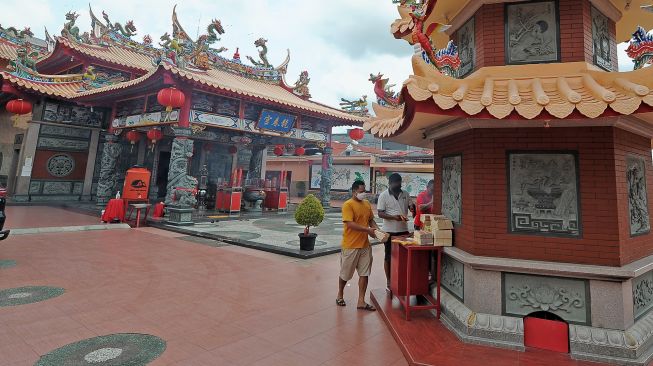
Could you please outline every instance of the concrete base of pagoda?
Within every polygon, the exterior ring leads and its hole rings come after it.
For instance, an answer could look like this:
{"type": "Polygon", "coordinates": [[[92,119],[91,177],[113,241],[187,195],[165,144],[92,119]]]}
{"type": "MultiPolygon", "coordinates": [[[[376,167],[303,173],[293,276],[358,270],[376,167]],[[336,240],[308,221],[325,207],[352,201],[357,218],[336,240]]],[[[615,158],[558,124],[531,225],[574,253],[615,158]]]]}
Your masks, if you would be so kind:
{"type": "Polygon", "coordinates": [[[166,208],[166,210],[168,215],[166,223],[178,226],[188,226],[194,224],[192,220],[192,214],[194,210],[191,208],[185,208],[170,206],[166,208]]]}
{"type": "MultiPolygon", "coordinates": [[[[475,256],[456,248],[446,248],[442,266],[442,322],[464,342],[520,350],[525,350],[525,336],[524,319],[538,312],[545,312],[559,316],[568,324],[570,352],[572,358],[628,365],[646,365],[651,361],[653,352],[653,313],[643,313],[637,318],[633,312],[634,303],[644,301],[638,294],[643,278],[647,281],[653,267],[653,255],[623,267],[596,266],[475,256]]],[[[538,331],[527,328],[526,332],[538,331]]]]}

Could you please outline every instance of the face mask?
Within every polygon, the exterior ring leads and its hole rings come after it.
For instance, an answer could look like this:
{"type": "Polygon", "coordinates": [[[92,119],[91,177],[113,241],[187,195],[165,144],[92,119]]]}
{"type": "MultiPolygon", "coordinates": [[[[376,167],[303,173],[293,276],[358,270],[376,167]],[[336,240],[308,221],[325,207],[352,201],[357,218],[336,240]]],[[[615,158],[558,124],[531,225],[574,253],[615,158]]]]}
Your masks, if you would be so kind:
{"type": "Polygon", "coordinates": [[[366,193],[357,193],[356,198],[357,196],[357,199],[361,200],[365,200],[368,196],[368,194],[366,193]]]}

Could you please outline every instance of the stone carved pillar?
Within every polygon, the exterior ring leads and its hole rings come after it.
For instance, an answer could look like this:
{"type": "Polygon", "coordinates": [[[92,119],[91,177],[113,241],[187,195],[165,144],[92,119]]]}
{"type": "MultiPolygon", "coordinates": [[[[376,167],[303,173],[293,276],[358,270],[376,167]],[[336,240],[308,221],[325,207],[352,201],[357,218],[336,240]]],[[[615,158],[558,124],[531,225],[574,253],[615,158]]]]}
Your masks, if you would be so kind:
{"type": "Polygon", "coordinates": [[[122,151],[122,147],[117,136],[111,135],[106,135],[102,153],[99,178],[96,195],[96,202],[98,206],[105,206],[116,192],[116,187],[117,173],[116,168],[118,164],[118,159],[122,151]]]}
{"type": "Polygon", "coordinates": [[[181,207],[192,207],[196,203],[195,197],[190,195],[190,191],[185,190],[191,190],[197,187],[197,180],[188,175],[189,160],[193,155],[193,140],[190,139],[191,132],[191,128],[173,128],[176,136],[172,143],[171,153],[168,177],[166,199],[165,201],[166,205],[173,205],[181,207]],[[178,199],[174,199],[176,187],[183,189],[177,192],[178,199]]]}
{"type": "Polygon", "coordinates": [[[168,218],[167,223],[175,225],[193,225],[192,218],[193,208],[197,202],[195,195],[195,190],[197,187],[197,179],[188,175],[189,164],[189,160],[193,155],[193,140],[190,139],[191,133],[191,128],[175,127],[173,130],[176,136],[172,143],[171,154],[168,177],[166,200],[168,218]]]}
{"type": "Polygon", "coordinates": [[[321,182],[320,186],[320,190],[321,202],[324,208],[330,208],[331,192],[332,174],[333,160],[332,153],[333,149],[328,146],[323,149],[322,162],[321,182]]]}
{"type": "Polygon", "coordinates": [[[262,178],[261,172],[262,172],[263,159],[263,155],[265,151],[266,147],[265,145],[253,145],[252,148],[252,153],[249,164],[248,174],[250,179],[258,179],[262,178]]]}

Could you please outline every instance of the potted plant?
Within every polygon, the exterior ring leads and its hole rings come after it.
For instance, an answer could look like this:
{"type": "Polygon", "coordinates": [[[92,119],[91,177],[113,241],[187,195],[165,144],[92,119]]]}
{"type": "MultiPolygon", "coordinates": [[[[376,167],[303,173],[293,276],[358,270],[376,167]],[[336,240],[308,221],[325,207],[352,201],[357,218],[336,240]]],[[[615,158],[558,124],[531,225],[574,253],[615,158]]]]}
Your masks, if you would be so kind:
{"type": "Polygon", "coordinates": [[[300,181],[296,183],[296,185],[298,197],[304,197],[306,194],[306,182],[302,181],[300,181]]]}
{"type": "Polygon", "coordinates": [[[295,212],[295,220],[300,225],[305,226],[304,232],[299,234],[298,234],[300,241],[300,250],[311,251],[314,249],[317,234],[313,233],[310,233],[310,226],[318,226],[323,221],[325,213],[320,201],[312,194],[308,194],[298,206],[295,212]]]}

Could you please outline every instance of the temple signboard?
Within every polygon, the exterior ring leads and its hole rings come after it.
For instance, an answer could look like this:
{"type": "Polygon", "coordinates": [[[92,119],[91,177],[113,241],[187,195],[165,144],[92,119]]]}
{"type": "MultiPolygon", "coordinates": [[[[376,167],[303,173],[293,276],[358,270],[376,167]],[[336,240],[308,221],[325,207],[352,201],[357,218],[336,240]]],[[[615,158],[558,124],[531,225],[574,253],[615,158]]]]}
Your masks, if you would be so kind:
{"type": "Polygon", "coordinates": [[[272,131],[284,134],[290,132],[293,127],[294,127],[296,116],[277,112],[265,109],[263,109],[259,118],[257,126],[259,129],[272,131]]]}
{"type": "Polygon", "coordinates": [[[173,122],[177,122],[179,119],[179,110],[173,110],[169,113],[164,111],[138,114],[115,118],[112,122],[113,128],[126,128],[148,126],[155,124],[173,122]]]}

